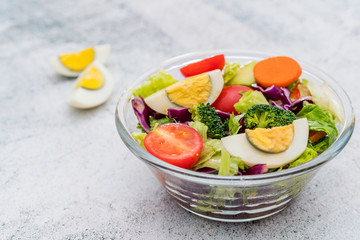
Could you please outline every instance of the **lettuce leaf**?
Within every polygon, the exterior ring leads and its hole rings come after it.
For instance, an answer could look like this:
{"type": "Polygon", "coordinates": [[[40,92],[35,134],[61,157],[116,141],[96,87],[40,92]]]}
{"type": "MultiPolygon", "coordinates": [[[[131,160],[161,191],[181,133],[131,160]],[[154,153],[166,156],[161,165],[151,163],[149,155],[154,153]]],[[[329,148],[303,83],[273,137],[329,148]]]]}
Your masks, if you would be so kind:
{"type": "Polygon", "coordinates": [[[163,69],[160,69],[157,73],[153,74],[148,80],[143,83],[138,87],[132,90],[133,94],[135,97],[140,96],[143,98],[145,98],[156,92],[169,86],[179,81],[175,79],[168,73],[163,69]]]}
{"type": "Polygon", "coordinates": [[[303,81],[303,84],[307,87],[311,94],[313,100],[315,104],[329,112],[336,123],[341,123],[345,120],[344,119],[343,113],[334,93],[333,92],[329,87],[326,82],[322,83],[321,85],[317,85],[316,83],[308,81],[303,81]]]}
{"type": "Polygon", "coordinates": [[[234,106],[235,110],[239,113],[246,113],[248,109],[254,105],[263,104],[269,104],[265,97],[264,96],[260,91],[255,91],[249,90],[242,96],[238,102],[234,104],[234,106]]]}
{"type": "Polygon", "coordinates": [[[230,156],[230,155],[222,145],[221,146],[221,161],[219,166],[218,175],[222,175],[226,176],[237,175],[240,169],[243,171],[241,172],[245,172],[246,166],[244,162],[242,161],[240,157],[234,157],[230,156]]]}
{"type": "Polygon", "coordinates": [[[321,153],[325,151],[329,146],[329,143],[328,136],[327,136],[323,138],[322,139],[315,143],[311,143],[312,147],[316,152],[321,153]]]}
{"type": "Polygon", "coordinates": [[[326,140],[329,147],[335,140],[338,134],[338,132],[334,123],[331,116],[327,110],[323,109],[318,106],[314,104],[311,104],[307,102],[304,102],[302,110],[298,113],[296,115],[297,118],[307,118],[309,126],[309,130],[322,131],[326,132],[328,136],[327,140],[326,140]]]}
{"type": "Polygon", "coordinates": [[[224,75],[223,73],[224,84],[225,84],[232,80],[236,75],[240,68],[240,64],[238,63],[233,63],[225,62],[224,75]]]}
{"type": "Polygon", "coordinates": [[[218,175],[223,175],[227,176],[232,175],[230,172],[230,155],[223,146],[221,143],[221,161],[218,175]]]}
{"type": "Polygon", "coordinates": [[[239,122],[240,120],[244,115],[245,114],[241,114],[236,116],[233,114],[231,114],[228,122],[228,126],[230,133],[229,135],[234,135],[238,133],[241,127],[240,123],[239,122]]]}
{"type": "Polygon", "coordinates": [[[204,147],[202,151],[201,155],[199,159],[191,169],[196,170],[203,168],[210,168],[215,169],[219,171],[219,175],[237,175],[240,168],[241,172],[245,172],[247,167],[243,161],[238,157],[231,157],[227,151],[222,149],[221,144],[221,140],[217,139],[209,139],[204,143],[204,147]]]}
{"type": "Polygon", "coordinates": [[[307,147],[303,153],[296,159],[290,163],[288,168],[290,168],[298,166],[307,162],[316,157],[317,157],[318,153],[314,150],[311,148],[307,147]]]}
{"type": "Polygon", "coordinates": [[[150,131],[151,131],[156,127],[154,126],[158,127],[165,124],[169,123],[173,123],[174,122],[173,119],[168,118],[167,116],[163,118],[157,119],[153,118],[155,117],[150,116],[149,118],[150,126],[150,131]]]}
{"type": "MultiPolygon", "coordinates": [[[[208,139],[205,143],[204,141],[203,149],[200,156],[199,160],[196,162],[192,168],[195,170],[206,167],[211,167],[205,164],[207,162],[217,154],[221,152],[221,140],[217,139],[208,139]]],[[[218,167],[216,168],[212,167],[210,168],[218,169],[218,167]]],[[[219,163],[215,164],[218,165],[219,163]]]]}
{"type": "Polygon", "coordinates": [[[135,132],[131,133],[132,136],[136,142],[138,142],[141,147],[145,148],[144,143],[144,138],[146,137],[147,133],[141,132],[135,132]]]}
{"type": "Polygon", "coordinates": [[[189,126],[193,127],[201,136],[203,140],[203,142],[206,142],[207,140],[207,133],[208,127],[203,123],[199,121],[194,121],[196,122],[188,122],[189,126]]]}

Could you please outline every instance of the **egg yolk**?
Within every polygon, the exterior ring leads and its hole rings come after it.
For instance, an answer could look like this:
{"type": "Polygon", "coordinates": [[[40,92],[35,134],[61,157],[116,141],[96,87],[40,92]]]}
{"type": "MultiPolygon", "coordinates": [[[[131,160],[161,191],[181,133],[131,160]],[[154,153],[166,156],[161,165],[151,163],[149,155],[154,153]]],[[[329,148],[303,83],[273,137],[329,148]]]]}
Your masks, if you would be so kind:
{"type": "Polygon", "coordinates": [[[87,49],[73,53],[64,54],[58,57],[63,65],[70,70],[79,72],[85,69],[94,59],[95,53],[93,48],[89,48],[87,49]]]}
{"type": "Polygon", "coordinates": [[[196,76],[188,78],[180,82],[174,84],[166,88],[166,92],[170,101],[173,103],[183,107],[190,107],[197,104],[206,102],[210,95],[212,87],[209,74],[201,74],[196,76]]]}
{"type": "Polygon", "coordinates": [[[291,125],[270,128],[270,129],[261,128],[257,128],[253,130],[247,129],[245,131],[248,139],[251,144],[260,150],[267,152],[274,153],[278,153],[287,150],[291,145],[293,141],[294,137],[294,124],[289,124],[291,125]]]}
{"type": "Polygon", "coordinates": [[[83,76],[80,80],[76,86],[76,88],[82,87],[88,89],[94,90],[99,88],[103,86],[104,82],[104,78],[102,74],[99,69],[94,66],[92,66],[83,76]]]}

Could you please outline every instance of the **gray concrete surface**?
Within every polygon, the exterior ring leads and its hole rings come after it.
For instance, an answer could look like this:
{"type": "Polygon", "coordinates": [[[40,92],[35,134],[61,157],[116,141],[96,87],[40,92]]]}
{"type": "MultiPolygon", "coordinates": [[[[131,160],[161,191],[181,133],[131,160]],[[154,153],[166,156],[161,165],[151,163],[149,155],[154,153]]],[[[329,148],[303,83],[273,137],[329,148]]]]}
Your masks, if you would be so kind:
{"type": "Polygon", "coordinates": [[[360,5],[358,0],[340,1],[238,1],[234,0],[170,1],[118,1],[114,0],[102,1],[86,0],[72,1],[27,1],[16,0],[0,2],[0,232],[0,239],[357,239],[360,234],[360,174],[359,151],[360,138],[357,129],[348,145],[340,155],[324,167],[289,208],[274,216],[260,221],[238,224],[214,222],[197,217],[183,210],[173,202],[144,164],[135,158],[122,143],[116,131],[114,121],[114,111],[117,100],[124,87],[146,70],[168,58],[192,51],[231,48],[272,52],[295,57],[318,67],[331,75],[340,82],[352,99],[355,110],[360,108],[359,54],[360,50],[360,5]],[[116,80],[116,87],[111,98],[106,104],[92,110],[83,111],[71,108],[65,100],[74,81],[57,75],[47,62],[50,56],[94,45],[107,42],[113,46],[107,66],[116,80]]]}

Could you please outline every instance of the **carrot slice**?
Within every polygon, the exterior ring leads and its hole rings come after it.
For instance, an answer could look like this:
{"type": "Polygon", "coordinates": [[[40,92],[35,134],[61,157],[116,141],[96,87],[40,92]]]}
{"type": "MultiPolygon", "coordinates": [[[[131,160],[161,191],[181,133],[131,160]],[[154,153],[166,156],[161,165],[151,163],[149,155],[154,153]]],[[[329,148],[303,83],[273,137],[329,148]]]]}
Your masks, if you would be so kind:
{"type": "Polygon", "coordinates": [[[302,72],[300,65],[293,59],[289,57],[281,56],[276,56],[278,57],[273,57],[265,59],[261,61],[256,64],[253,70],[255,79],[261,86],[265,87],[269,87],[273,85],[280,87],[286,87],[297,80],[300,76],[302,72]]]}

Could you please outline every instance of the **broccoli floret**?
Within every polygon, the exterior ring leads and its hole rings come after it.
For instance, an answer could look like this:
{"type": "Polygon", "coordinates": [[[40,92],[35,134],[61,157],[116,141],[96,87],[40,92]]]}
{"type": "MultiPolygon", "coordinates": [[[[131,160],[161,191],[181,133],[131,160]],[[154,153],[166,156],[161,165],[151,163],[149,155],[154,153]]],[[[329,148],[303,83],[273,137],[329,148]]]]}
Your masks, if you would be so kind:
{"type": "Polygon", "coordinates": [[[209,103],[205,104],[203,103],[198,104],[200,105],[194,106],[189,110],[191,112],[193,121],[199,121],[206,125],[208,128],[208,136],[211,138],[219,139],[225,136],[226,136],[226,132],[227,128],[225,124],[222,122],[220,117],[215,110],[215,108],[211,107],[209,103]]]}
{"type": "Polygon", "coordinates": [[[244,123],[247,128],[270,128],[279,126],[283,126],[291,124],[296,118],[295,114],[293,112],[282,109],[275,106],[264,104],[258,104],[260,105],[255,105],[248,109],[248,110],[244,117],[244,123]]]}

